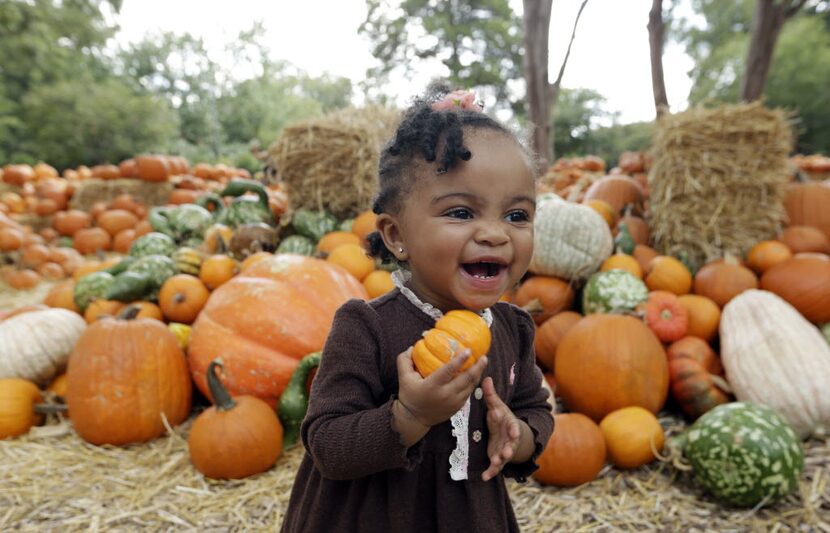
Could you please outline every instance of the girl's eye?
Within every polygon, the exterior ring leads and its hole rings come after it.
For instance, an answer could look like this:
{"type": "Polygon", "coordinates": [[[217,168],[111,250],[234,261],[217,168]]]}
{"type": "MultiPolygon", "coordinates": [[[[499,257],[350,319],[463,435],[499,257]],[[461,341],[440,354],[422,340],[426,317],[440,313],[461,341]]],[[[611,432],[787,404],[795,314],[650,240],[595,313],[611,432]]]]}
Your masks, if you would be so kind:
{"type": "Polygon", "coordinates": [[[445,214],[445,216],[452,218],[462,219],[466,220],[467,219],[471,219],[473,216],[472,212],[466,208],[454,208],[449,210],[445,214]]]}
{"type": "Polygon", "coordinates": [[[530,216],[528,212],[524,210],[516,210],[518,211],[513,211],[507,214],[508,221],[515,223],[522,222],[526,222],[530,221],[530,216]]]}

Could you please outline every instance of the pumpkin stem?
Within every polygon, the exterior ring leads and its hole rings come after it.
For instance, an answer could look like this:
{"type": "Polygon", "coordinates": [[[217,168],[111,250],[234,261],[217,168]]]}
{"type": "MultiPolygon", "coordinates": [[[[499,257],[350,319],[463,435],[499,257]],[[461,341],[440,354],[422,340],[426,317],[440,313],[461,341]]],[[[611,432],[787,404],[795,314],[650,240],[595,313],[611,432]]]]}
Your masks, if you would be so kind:
{"type": "Polygon", "coordinates": [[[42,414],[46,414],[63,413],[68,411],[68,406],[64,404],[54,404],[40,403],[34,405],[33,409],[35,413],[42,414]]]}
{"type": "Polygon", "coordinates": [[[209,391],[214,403],[218,410],[223,411],[230,410],[236,406],[236,403],[226,389],[217,375],[215,370],[217,367],[223,370],[221,359],[217,358],[210,362],[207,372],[207,380],[209,391]]]}
{"type": "Polygon", "coordinates": [[[733,391],[731,387],[725,379],[718,375],[710,374],[710,377],[715,385],[717,387],[727,394],[733,394],[733,391]]]}
{"type": "Polygon", "coordinates": [[[726,264],[733,265],[738,265],[739,263],[737,256],[731,251],[725,251],[724,254],[724,261],[726,264]]]}
{"type": "Polygon", "coordinates": [[[118,314],[117,318],[124,320],[134,320],[141,311],[141,306],[133,304],[131,304],[126,307],[118,314]]]}

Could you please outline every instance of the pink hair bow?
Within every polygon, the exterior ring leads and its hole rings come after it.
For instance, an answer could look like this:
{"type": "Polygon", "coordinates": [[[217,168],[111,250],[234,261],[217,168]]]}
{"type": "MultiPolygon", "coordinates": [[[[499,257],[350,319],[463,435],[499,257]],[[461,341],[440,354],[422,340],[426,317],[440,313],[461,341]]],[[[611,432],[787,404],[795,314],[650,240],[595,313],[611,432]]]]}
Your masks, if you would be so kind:
{"type": "Polygon", "coordinates": [[[476,96],[475,92],[468,90],[456,90],[446,95],[443,99],[433,103],[431,107],[434,111],[451,110],[457,107],[462,110],[476,111],[480,112],[483,106],[476,101],[476,96]]]}

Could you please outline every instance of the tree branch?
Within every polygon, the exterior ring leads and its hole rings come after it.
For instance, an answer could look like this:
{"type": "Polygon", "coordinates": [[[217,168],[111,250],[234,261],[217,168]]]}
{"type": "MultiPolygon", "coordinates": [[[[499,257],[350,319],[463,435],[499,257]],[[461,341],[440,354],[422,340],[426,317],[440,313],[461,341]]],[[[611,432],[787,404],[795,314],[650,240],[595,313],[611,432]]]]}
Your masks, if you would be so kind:
{"type": "Polygon", "coordinates": [[[549,94],[554,95],[558,92],[564,73],[566,65],[568,61],[575,35],[578,23],[582,13],[588,1],[589,0],[583,0],[576,17],[574,23],[568,47],[567,48],[566,54],[561,65],[557,78],[551,85],[549,88],[549,94]]]}

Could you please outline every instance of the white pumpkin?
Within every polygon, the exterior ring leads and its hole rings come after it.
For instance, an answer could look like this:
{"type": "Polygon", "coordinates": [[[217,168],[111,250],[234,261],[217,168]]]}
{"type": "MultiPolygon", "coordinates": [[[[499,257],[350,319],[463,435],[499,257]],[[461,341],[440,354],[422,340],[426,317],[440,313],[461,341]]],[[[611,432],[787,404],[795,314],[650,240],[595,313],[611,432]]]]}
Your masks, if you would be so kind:
{"type": "Polygon", "coordinates": [[[587,278],[599,269],[604,260],[609,257],[613,250],[613,238],[607,223],[598,212],[586,205],[566,201],[553,194],[543,194],[538,198],[534,227],[534,252],[529,268],[532,273],[557,277],[573,281],[587,278]]]}
{"type": "Polygon", "coordinates": [[[727,379],[738,400],[766,405],[781,414],[802,439],[830,428],[830,347],[819,330],[804,318],[794,307],[778,296],[767,291],[753,289],[744,292],[731,300],[724,308],[720,324],[721,356],[727,379]]]}
{"type": "Polygon", "coordinates": [[[54,308],[44,310],[27,312],[13,317],[0,323],[0,378],[23,378],[42,386],[46,384],[66,367],[67,362],[77,340],[86,327],[84,319],[76,313],[65,309],[54,308]]]}

